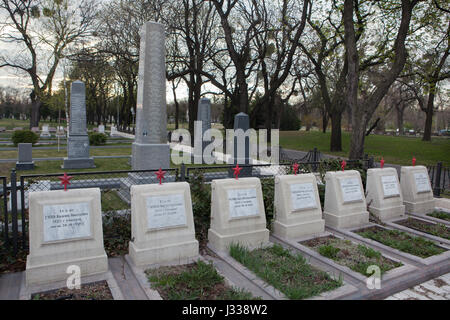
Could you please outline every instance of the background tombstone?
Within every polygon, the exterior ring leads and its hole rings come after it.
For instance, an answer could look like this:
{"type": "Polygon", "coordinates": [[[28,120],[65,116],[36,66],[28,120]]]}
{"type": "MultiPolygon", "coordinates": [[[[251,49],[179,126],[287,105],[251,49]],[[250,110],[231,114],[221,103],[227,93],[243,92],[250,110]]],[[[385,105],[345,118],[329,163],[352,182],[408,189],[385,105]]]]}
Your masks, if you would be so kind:
{"type": "Polygon", "coordinates": [[[32,144],[30,143],[19,143],[18,146],[18,160],[16,163],[16,170],[33,170],[34,168],[34,162],[32,159],[32,144]]]}
{"type": "Polygon", "coordinates": [[[112,137],[117,136],[117,131],[118,133],[117,127],[115,125],[111,125],[110,132],[110,136],[112,137]]]}
{"type": "Polygon", "coordinates": [[[405,214],[405,207],[403,204],[403,199],[397,174],[397,170],[394,168],[375,168],[367,170],[366,191],[367,194],[366,201],[368,205],[368,210],[382,221],[383,221],[395,218],[402,218],[405,214]]]}
{"type": "Polygon", "coordinates": [[[147,22],[142,27],[140,33],[140,46],[138,78],[136,126],[135,140],[132,146],[132,170],[138,170],[157,169],[161,168],[165,169],[170,167],[170,148],[167,142],[166,78],[165,57],[165,31],[163,25],[155,22],[147,22]]]}
{"type": "Polygon", "coordinates": [[[211,140],[211,134],[205,135],[205,132],[210,129],[211,129],[211,103],[209,99],[207,98],[201,98],[199,101],[198,106],[197,117],[197,121],[202,121],[201,134],[202,139],[201,152],[201,163],[204,163],[203,158],[203,151],[205,150],[206,146],[210,144],[211,140]]]}
{"type": "Polygon", "coordinates": [[[99,125],[98,128],[98,132],[104,134],[105,132],[105,126],[103,125],[99,125]]]}
{"type": "Polygon", "coordinates": [[[190,188],[188,182],[177,182],[175,183],[136,185],[131,186],[132,226],[132,240],[129,244],[129,256],[134,265],[139,266],[168,262],[187,263],[198,256],[200,246],[195,238],[195,233],[190,188]]]}
{"type": "Polygon", "coordinates": [[[39,131],[39,127],[33,127],[32,126],[31,131],[37,134],[39,134],[40,130],[39,131]]]}
{"type": "MultiPolygon", "coordinates": [[[[250,165],[250,139],[249,135],[245,135],[245,137],[243,136],[239,139],[235,136],[233,146],[234,150],[233,159],[233,165],[239,164],[240,165],[250,165]],[[243,154],[238,153],[238,148],[244,151],[243,154]]],[[[237,130],[241,129],[244,135],[250,127],[249,122],[249,116],[241,111],[240,113],[236,114],[234,120],[234,127],[235,135],[237,130]]],[[[243,167],[240,173],[240,177],[252,177],[252,166],[247,167],[243,167]]],[[[232,177],[234,173],[230,167],[229,172],[229,176],[232,177]]]]}
{"type": "Polygon", "coordinates": [[[269,242],[269,231],[266,227],[266,219],[261,184],[258,178],[242,178],[238,179],[223,179],[213,180],[211,186],[212,193],[211,202],[211,225],[208,231],[208,237],[209,245],[213,250],[217,250],[223,252],[227,252],[231,243],[237,243],[250,249],[267,245],[269,242]]]}
{"type": "Polygon", "coordinates": [[[47,125],[43,125],[42,127],[42,131],[40,135],[40,137],[51,137],[51,135],[49,131],[49,126],[47,125]]]}
{"type": "Polygon", "coordinates": [[[66,136],[66,134],[63,126],[58,126],[57,129],[56,133],[56,137],[65,138],[66,136]]]}
{"type": "Polygon", "coordinates": [[[273,234],[284,239],[295,239],[324,232],[325,222],[322,218],[322,210],[317,185],[317,181],[314,174],[310,173],[309,174],[289,175],[282,175],[275,178],[274,218],[273,227],[273,234]]]}
{"type": "Polygon", "coordinates": [[[401,185],[403,196],[403,202],[407,213],[412,213],[425,214],[433,212],[435,207],[435,203],[427,168],[423,166],[401,166],[401,185]]]}
{"type": "Polygon", "coordinates": [[[26,266],[26,286],[49,283],[57,281],[66,280],[69,276],[66,272],[68,266],[73,265],[80,267],[81,277],[102,273],[108,270],[107,254],[104,250],[100,194],[100,188],[91,188],[87,189],[80,189],[34,192],[29,193],[29,210],[30,214],[29,227],[29,253],[26,266]]]}
{"type": "Polygon", "coordinates": [[[64,158],[64,162],[62,168],[67,169],[90,168],[95,168],[93,157],[89,157],[89,140],[86,125],[86,107],[85,84],[81,81],[78,80],[73,82],[71,86],[70,109],[70,122],[68,144],[67,148],[68,152],[68,157],[64,158]]]}
{"type": "Polygon", "coordinates": [[[348,228],[362,226],[369,223],[369,214],[367,211],[366,201],[359,171],[353,170],[345,170],[347,171],[327,172],[325,178],[325,199],[323,216],[324,216],[326,226],[337,228],[348,228]]]}

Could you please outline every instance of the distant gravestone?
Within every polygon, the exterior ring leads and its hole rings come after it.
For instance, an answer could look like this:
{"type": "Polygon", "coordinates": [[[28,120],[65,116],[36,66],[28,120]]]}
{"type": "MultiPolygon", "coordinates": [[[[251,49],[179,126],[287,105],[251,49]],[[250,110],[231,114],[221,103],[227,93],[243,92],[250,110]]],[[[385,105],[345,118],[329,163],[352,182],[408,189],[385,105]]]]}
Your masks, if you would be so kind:
{"type": "Polygon", "coordinates": [[[12,129],[14,130],[12,131],[18,131],[23,130],[23,127],[16,127],[12,129]]]}
{"type": "Polygon", "coordinates": [[[57,281],[66,280],[69,276],[67,268],[74,265],[79,267],[81,277],[107,272],[108,268],[107,256],[104,249],[103,238],[100,193],[100,188],[91,188],[89,189],[80,189],[34,192],[29,193],[29,253],[26,266],[26,285],[46,284],[57,281]]]}
{"type": "Polygon", "coordinates": [[[427,214],[433,211],[435,206],[435,202],[428,172],[426,167],[422,166],[403,166],[401,169],[401,186],[403,194],[403,202],[407,213],[427,214]]]}
{"type": "MultiPolygon", "coordinates": [[[[202,140],[200,161],[199,162],[203,163],[203,153],[206,147],[211,141],[211,135],[205,134],[211,127],[211,101],[207,98],[201,98],[198,104],[197,117],[197,121],[201,121],[201,131],[197,134],[201,134],[202,140]]],[[[200,150],[196,150],[195,154],[200,152],[200,150]]]]}
{"type": "Polygon", "coordinates": [[[5,132],[6,131],[6,127],[0,127],[0,132],[5,132]]]}
{"type": "Polygon", "coordinates": [[[273,227],[273,233],[278,236],[285,239],[294,239],[324,232],[325,222],[322,218],[322,210],[318,191],[316,178],[314,174],[287,175],[280,175],[275,178],[274,218],[273,227]]]}
{"type": "MultiPolygon", "coordinates": [[[[244,135],[250,127],[249,120],[249,116],[242,112],[235,115],[234,122],[234,130],[235,134],[234,141],[233,165],[239,164],[240,165],[250,165],[250,138],[248,135],[244,135]]],[[[240,176],[245,177],[252,176],[252,166],[244,166],[240,172],[240,176]]],[[[229,176],[232,177],[232,171],[230,168],[229,172],[229,176]]]]}
{"type": "Polygon", "coordinates": [[[397,170],[394,168],[374,168],[367,170],[366,190],[367,192],[366,201],[368,205],[368,210],[382,221],[383,221],[395,218],[402,218],[405,214],[405,207],[403,204],[403,198],[397,174],[397,170]]]}
{"type": "Polygon", "coordinates": [[[133,170],[140,170],[166,168],[170,168],[170,148],[167,142],[166,85],[165,48],[165,31],[163,25],[155,22],[147,22],[142,27],[140,31],[140,45],[139,62],[136,116],[136,125],[135,140],[132,146],[132,166],[133,170]]]}
{"type": "Polygon", "coordinates": [[[110,131],[110,136],[113,137],[118,135],[117,133],[118,131],[116,126],[112,125],[110,131]]]}
{"type": "Polygon", "coordinates": [[[48,129],[50,133],[56,133],[57,130],[56,127],[49,127],[48,129]]]}
{"type": "Polygon", "coordinates": [[[68,143],[68,157],[64,159],[64,163],[62,167],[66,169],[91,168],[95,167],[93,158],[89,156],[89,139],[87,134],[86,121],[86,107],[85,84],[81,81],[77,81],[72,82],[71,90],[70,123],[68,143]]]}
{"type": "Polygon", "coordinates": [[[129,255],[133,263],[137,266],[171,262],[181,263],[198,256],[200,246],[195,238],[195,233],[190,188],[188,182],[177,182],[173,183],[138,185],[131,186],[132,220],[132,240],[129,244],[129,255]]]}
{"type": "Polygon", "coordinates": [[[19,143],[18,146],[18,160],[16,163],[16,170],[33,170],[34,168],[34,162],[32,159],[32,144],[30,143],[19,143]]]}
{"type": "Polygon", "coordinates": [[[105,126],[103,125],[99,125],[98,128],[98,132],[104,134],[105,132],[105,126]]]}
{"type": "Polygon", "coordinates": [[[32,127],[31,130],[32,132],[36,133],[36,134],[40,132],[39,127],[32,127]]]}
{"type": "Polygon", "coordinates": [[[51,135],[49,131],[49,127],[48,125],[44,125],[42,126],[42,130],[40,136],[41,137],[51,137],[51,135]]]}
{"type": "Polygon", "coordinates": [[[65,131],[63,126],[58,126],[57,129],[56,133],[56,137],[65,138],[66,136],[65,131]]]}
{"type": "Polygon", "coordinates": [[[337,228],[348,228],[362,226],[369,223],[369,214],[367,211],[366,201],[359,171],[353,170],[347,170],[336,172],[327,172],[325,178],[325,199],[323,216],[324,216],[326,226],[337,228]]]}
{"type": "Polygon", "coordinates": [[[243,178],[238,180],[234,179],[227,179],[213,180],[211,186],[212,193],[211,202],[211,224],[208,235],[209,246],[218,251],[227,252],[231,243],[237,243],[250,249],[265,246],[269,243],[269,231],[266,227],[266,219],[260,179],[256,178],[243,178]]]}

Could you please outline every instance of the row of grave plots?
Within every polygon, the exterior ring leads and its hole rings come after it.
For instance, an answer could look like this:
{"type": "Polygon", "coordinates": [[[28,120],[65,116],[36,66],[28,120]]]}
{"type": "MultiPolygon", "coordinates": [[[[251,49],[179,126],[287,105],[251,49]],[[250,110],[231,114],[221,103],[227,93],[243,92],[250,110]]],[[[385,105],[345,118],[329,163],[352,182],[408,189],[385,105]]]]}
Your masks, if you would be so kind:
{"type": "MultiPolygon", "coordinates": [[[[256,204],[264,209],[257,219],[251,217],[251,224],[241,226],[241,230],[255,230],[261,245],[250,245],[246,237],[235,236],[235,240],[224,244],[221,233],[234,232],[210,225],[212,211],[221,212],[225,206],[223,202],[214,204],[210,181],[232,177],[232,172],[229,166],[197,168],[189,168],[182,175],[178,169],[167,170],[165,183],[183,180],[189,181],[196,237],[199,242],[199,252],[191,248],[184,251],[194,253],[189,256],[182,257],[183,245],[178,248],[179,257],[170,261],[136,263],[140,259],[128,256],[128,243],[131,239],[131,201],[130,186],[152,184],[157,182],[154,171],[125,171],[105,173],[78,173],[73,175],[69,189],[99,188],[101,192],[101,206],[103,213],[103,242],[108,256],[125,255],[126,264],[132,271],[148,299],[337,299],[382,298],[431,278],[450,271],[449,206],[445,200],[436,200],[433,212],[418,214],[413,213],[381,222],[377,217],[353,227],[325,226],[322,230],[317,219],[305,229],[311,228],[313,234],[297,236],[288,232],[273,232],[275,228],[273,210],[284,198],[276,194],[274,176],[292,175],[292,167],[288,165],[244,167],[244,175],[256,177],[248,189],[262,190],[256,204]]],[[[60,174],[40,176],[23,176],[18,184],[21,200],[12,199],[12,209],[20,203],[18,218],[8,225],[14,239],[5,239],[6,243],[16,240],[20,251],[28,252],[28,216],[27,199],[29,192],[62,189],[58,178],[60,174]]],[[[109,270],[100,275],[87,277],[86,281],[109,287],[110,298],[120,299],[126,296],[109,270]]],[[[28,286],[22,284],[21,298],[36,298],[55,297],[54,289],[63,283],[28,286]]],[[[321,219],[325,198],[324,174],[319,172],[315,174],[318,185],[314,184],[321,219]]],[[[366,176],[363,166],[355,166],[364,181],[366,176]]],[[[248,179],[228,180],[232,184],[244,183],[248,179]]],[[[311,166],[303,165],[300,172],[311,171],[311,166]]],[[[12,236],[3,223],[3,235],[12,236]]],[[[236,222],[247,220],[238,214],[236,222]]],[[[4,197],[4,209],[6,213],[7,203],[4,197]]],[[[294,180],[302,176],[289,177],[294,180]]],[[[224,194],[226,188],[217,194],[224,194]]]]}

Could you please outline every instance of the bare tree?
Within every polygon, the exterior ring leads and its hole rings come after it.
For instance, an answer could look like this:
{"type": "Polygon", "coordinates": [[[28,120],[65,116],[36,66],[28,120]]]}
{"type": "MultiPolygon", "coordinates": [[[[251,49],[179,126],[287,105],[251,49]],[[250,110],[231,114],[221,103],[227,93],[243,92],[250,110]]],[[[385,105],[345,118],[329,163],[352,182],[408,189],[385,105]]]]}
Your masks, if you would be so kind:
{"type": "Polygon", "coordinates": [[[15,45],[19,47],[18,51],[11,54],[1,54],[0,59],[0,67],[10,67],[29,75],[33,89],[30,96],[32,101],[32,110],[30,120],[30,127],[38,126],[40,116],[39,111],[43,100],[46,96],[51,94],[53,79],[60,61],[69,46],[74,45],[91,35],[96,13],[93,0],[82,0],[78,3],[65,0],[47,0],[43,1],[31,0],[2,0],[0,4],[0,11],[7,16],[6,21],[1,23],[1,42],[15,45]]]}

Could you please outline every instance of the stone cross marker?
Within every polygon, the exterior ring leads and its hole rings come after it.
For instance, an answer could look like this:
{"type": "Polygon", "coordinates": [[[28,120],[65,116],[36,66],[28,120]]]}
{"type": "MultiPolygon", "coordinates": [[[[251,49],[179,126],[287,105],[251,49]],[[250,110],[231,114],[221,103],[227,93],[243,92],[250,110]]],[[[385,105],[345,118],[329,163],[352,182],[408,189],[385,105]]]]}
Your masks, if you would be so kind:
{"type": "Polygon", "coordinates": [[[70,123],[68,145],[68,157],[64,159],[64,163],[62,168],[66,169],[83,168],[91,168],[95,167],[93,158],[89,157],[89,139],[87,134],[86,121],[86,105],[85,84],[81,81],[73,81],[71,88],[70,107],[70,123]]]}
{"type": "Polygon", "coordinates": [[[34,163],[32,159],[32,144],[30,143],[19,143],[18,146],[18,160],[16,163],[16,169],[19,170],[30,170],[34,169],[34,163]]]}
{"type": "Polygon", "coordinates": [[[140,36],[141,34],[138,79],[136,125],[135,141],[132,146],[132,166],[133,170],[138,170],[166,168],[170,168],[170,148],[167,143],[167,127],[165,57],[165,31],[163,25],[155,22],[147,22],[141,27],[140,36]]]}

